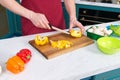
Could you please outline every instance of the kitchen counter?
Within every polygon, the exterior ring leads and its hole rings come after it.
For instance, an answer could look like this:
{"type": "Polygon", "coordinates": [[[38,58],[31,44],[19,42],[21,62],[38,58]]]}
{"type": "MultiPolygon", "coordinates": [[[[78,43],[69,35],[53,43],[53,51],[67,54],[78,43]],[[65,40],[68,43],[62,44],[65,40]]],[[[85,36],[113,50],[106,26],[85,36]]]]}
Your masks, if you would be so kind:
{"type": "MultiPolygon", "coordinates": [[[[0,65],[2,65],[3,71],[1,75],[0,73],[0,80],[78,80],[87,77],[99,74],[100,73],[101,73],[115,69],[120,68],[120,52],[116,54],[112,55],[106,55],[99,51],[98,47],[97,49],[96,41],[95,43],[85,47],[81,48],[78,49],[63,55],[57,57],[52,59],[48,60],[42,55],[34,48],[27,42],[35,38],[36,33],[35,35],[31,35],[27,36],[17,37],[6,39],[0,40],[0,65]],[[29,63],[25,65],[25,70],[22,72],[16,75],[15,75],[11,73],[5,69],[5,63],[7,60],[9,58],[13,56],[21,49],[24,49],[22,48],[27,48],[31,50],[32,52],[32,58],[29,63]]],[[[112,24],[120,24],[120,20],[116,22],[108,23],[98,24],[98,26],[104,26],[112,24]]],[[[44,36],[54,34],[58,32],[50,32],[46,33],[40,34],[44,36]]],[[[87,29],[91,26],[86,26],[85,29],[87,29]]]]}
{"type": "MultiPolygon", "coordinates": [[[[106,3],[94,2],[86,1],[78,0],[74,0],[76,4],[88,5],[97,6],[107,7],[112,8],[118,8],[119,9],[120,8],[120,4],[118,4],[112,3],[114,4],[106,3]]],[[[61,1],[64,2],[64,0],[61,1]]]]}
{"type": "Polygon", "coordinates": [[[100,6],[112,8],[120,8],[120,5],[119,4],[115,4],[105,3],[95,2],[85,1],[75,0],[75,3],[78,4],[91,5],[96,6],[100,6]]]}

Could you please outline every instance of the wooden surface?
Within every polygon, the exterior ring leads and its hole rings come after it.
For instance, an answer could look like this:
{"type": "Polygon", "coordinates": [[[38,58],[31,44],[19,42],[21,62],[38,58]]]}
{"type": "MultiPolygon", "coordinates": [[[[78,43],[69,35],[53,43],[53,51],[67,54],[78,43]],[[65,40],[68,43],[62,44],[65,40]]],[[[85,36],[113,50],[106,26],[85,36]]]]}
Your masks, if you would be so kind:
{"type": "Polygon", "coordinates": [[[83,34],[81,38],[75,38],[69,35],[62,33],[58,33],[60,34],[56,34],[49,36],[48,35],[49,40],[68,40],[72,42],[74,44],[72,46],[68,48],[62,49],[53,48],[50,44],[50,42],[47,44],[43,46],[39,46],[34,43],[34,40],[30,40],[29,43],[35,48],[44,56],[48,59],[50,59],[58,56],[66,53],[72,51],[76,49],[79,49],[80,48],[91,44],[95,42],[94,41],[86,36],[84,35],[83,34]]]}

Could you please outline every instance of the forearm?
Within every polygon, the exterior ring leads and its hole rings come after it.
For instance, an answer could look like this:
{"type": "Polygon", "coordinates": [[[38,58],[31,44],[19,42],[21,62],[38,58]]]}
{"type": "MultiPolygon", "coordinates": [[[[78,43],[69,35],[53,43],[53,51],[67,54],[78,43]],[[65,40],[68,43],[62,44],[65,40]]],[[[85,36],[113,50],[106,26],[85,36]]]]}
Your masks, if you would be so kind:
{"type": "Polygon", "coordinates": [[[65,6],[68,13],[70,17],[70,20],[75,19],[76,19],[76,11],[75,4],[74,0],[64,0],[65,6]]]}
{"type": "Polygon", "coordinates": [[[25,8],[18,3],[14,0],[8,0],[10,1],[6,0],[0,0],[0,4],[9,10],[15,13],[16,14],[17,14],[26,18],[29,19],[32,12],[32,11],[29,10],[25,8]]]}

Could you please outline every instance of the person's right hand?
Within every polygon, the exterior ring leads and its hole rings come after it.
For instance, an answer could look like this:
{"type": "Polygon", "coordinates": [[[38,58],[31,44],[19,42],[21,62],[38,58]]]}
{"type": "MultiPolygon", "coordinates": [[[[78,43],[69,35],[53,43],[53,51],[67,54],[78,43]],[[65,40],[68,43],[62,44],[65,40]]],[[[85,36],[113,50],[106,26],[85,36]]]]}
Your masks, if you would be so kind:
{"type": "Polygon", "coordinates": [[[44,14],[32,12],[30,15],[30,20],[36,27],[46,29],[51,29],[48,24],[49,24],[49,22],[44,14]]]}

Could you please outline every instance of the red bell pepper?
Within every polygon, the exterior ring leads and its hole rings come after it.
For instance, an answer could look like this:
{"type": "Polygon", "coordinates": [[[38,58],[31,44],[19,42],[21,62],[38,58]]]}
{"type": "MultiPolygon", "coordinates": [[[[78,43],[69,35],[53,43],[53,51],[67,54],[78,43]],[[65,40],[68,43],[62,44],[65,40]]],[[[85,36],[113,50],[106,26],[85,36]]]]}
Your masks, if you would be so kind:
{"type": "Polygon", "coordinates": [[[28,49],[21,49],[16,55],[20,57],[23,61],[24,63],[28,63],[30,60],[32,56],[31,53],[32,52],[28,49]]]}

